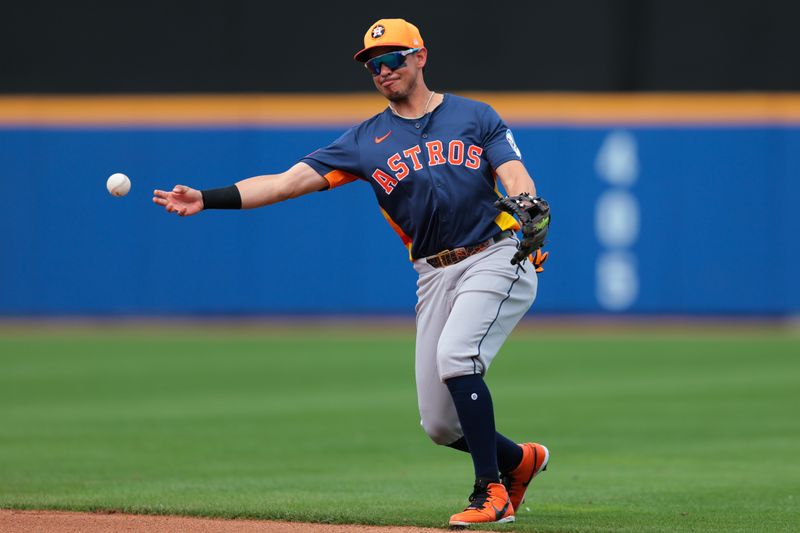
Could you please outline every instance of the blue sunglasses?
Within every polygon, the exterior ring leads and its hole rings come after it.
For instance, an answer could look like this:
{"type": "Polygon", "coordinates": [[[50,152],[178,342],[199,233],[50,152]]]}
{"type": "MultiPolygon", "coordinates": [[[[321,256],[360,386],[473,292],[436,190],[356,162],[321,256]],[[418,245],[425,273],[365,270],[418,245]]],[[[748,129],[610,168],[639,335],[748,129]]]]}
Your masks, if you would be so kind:
{"type": "Polygon", "coordinates": [[[393,71],[404,66],[406,62],[406,56],[417,52],[422,48],[412,48],[407,50],[395,51],[380,55],[365,62],[365,67],[375,76],[379,75],[381,72],[382,65],[386,65],[389,69],[393,71]]]}

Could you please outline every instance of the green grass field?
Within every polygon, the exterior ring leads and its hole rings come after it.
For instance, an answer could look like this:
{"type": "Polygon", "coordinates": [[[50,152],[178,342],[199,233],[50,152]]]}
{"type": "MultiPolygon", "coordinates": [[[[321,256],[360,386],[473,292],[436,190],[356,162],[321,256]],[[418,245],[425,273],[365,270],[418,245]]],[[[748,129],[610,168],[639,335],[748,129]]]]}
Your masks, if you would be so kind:
{"type": "MultiPolygon", "coordinates": [[[[444,526],[450,514],[463,509],[472,484],[469,456],[431,443],[419,426],[413,378],[413,332],[402,329],[310,329],[140,328],[85,329],[0,329],[0,508],[93,510],[110,509],[141,513],[263,518],[318,522],[444,526]]],[[[519,511],[516,525],[493,528],[506,531],[796,531],[800,526],[800,415],[800,338],[794,332],[731,329],[712,332],[542,333],[520,330],[507,342],[486,379],[494,395],[498,429],[516,440],[536,439],[552,449],[551,465],[530,490],[528,508],[519,511]]]]}

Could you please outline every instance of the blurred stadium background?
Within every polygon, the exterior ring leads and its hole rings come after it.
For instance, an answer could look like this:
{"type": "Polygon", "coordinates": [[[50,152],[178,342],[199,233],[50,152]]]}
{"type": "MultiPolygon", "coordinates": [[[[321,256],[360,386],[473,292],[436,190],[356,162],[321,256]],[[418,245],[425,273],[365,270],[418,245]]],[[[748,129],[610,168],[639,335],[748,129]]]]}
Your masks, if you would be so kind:
{"type": "Polygon", "coordinates": [[[384,106],[367,76],[351,58],[368,24],[382,16],[405,16],[419,24],[431,53],[428,84],[436,90],[472,95],[492,103],[512,127],[541,192],[555,207],[549,262],[532,315],[729,315],[787,318],[799,311],[800,219],[793,214],[800,181],[800,72],[794,60],[800,41],[793,25],[800,10],[794,2],[665,2],[655,1],[531,2],[475,15],[456,14],[444,3],[405,13],[361,2],[310,17],[307,5],[284,5],[279,15],[271,5],[257,1],[87,4],[85,8],[42,0],[8,5],[11,14],[0,21],[3,64],[0,93],[0,219],[4,260],[0,265],[0,314],[7,317],[143,315],[411,315],[414,303],[414,276],[402,244],[382,217],[367,187],[353,186],[249,213],[214,213],[188,220],[167,217],[148,204],[151,191],[181,182],[201,188],[225,185],[254,174],[278,172],[384,106]],[[107,175],[126,172],[134,184],[127,199],[110,198],[103,187],[107,175]]]}
{"type": "Polygon", "coordinates": [[[555,209],[547,263],[526,326],[512,335],[490,377],[502,426],[518,439],[534,433],[558,452],[558,467],[544,479],[540,513],[517,526],[552,531],[792,530],[797,523],[797,406],[800,227],[795,205],[800,194],[800,3],[787,1],[578,0],[485,4],[377,5],[373,2],[275,4],[252,0],[72,2],[32,0],[5,4],[0,27],[0,508],[106,509],[321,521],[436,525],[463,500],[465,463],[430,445],[417,425],[412,368],[415,279],[405,248],[383,218],[368,188],[361,183],[249,212],[213,212],[182,220],[150,204],[152,190],[183,183],[199,188],[223,186],[256,174],[278,172],[384,107],[367,74],[351,59],[370,23],[381,17],[404,17],[418,25],[430,51],[427,84],[435,90],[476,97],[493,104],[510,125],[540,191],[555,209]],[[134,187],[125,199],[108,196],[104,180],[115,171],[130,175],[134,187]],[[134,322],[134,329],[94,328],[108,322],[134,322]],[[416,518],[401,511],[426,501],[416,518]]]}

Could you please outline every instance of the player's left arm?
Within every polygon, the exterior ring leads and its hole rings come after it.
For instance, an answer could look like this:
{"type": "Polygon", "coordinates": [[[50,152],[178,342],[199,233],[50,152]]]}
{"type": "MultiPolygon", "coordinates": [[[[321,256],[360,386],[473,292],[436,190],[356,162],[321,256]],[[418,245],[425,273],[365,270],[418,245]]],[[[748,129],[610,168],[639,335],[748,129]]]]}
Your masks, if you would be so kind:
{"type": "Polygon", "coordinates": [[[498,200],[495,205],[500,209],[517,217],[520,223],[523,236],[518,243],[518,249],[511,261],[512,264],[520,264],[529,258],[538,273],[543,271],[543,263],[547,260],[549,253],[540,251],[548,232],[550,216],[549,206],[547,202],[537,197],[535,184],[521,161],[517,160],[511,160],[498,166],[496,172],[507,194],[505,198],[498,200]]]}
{"type": "Polygon", "coordinates": [[[516,196],[523,193],[529,193],[532,197],[536,197],[536,189],[533,181],[527,170],[522,162],[518,160],[510,160],[498,166],[496,172],[508,196],[516,196]]]}

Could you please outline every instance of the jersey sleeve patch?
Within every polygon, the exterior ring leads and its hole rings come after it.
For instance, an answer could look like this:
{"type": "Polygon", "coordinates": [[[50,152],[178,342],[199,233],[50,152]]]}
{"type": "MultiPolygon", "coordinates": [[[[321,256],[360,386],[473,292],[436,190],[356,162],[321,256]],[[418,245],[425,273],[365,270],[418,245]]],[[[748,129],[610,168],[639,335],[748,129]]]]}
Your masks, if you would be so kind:
{"type": "Polygon", "coordinates": [[[509,128],[506,132],[506,139],[510,146],[519,158],[522,159],[521,152],[516,143],[512,133],[509,128]]]}
{"type": "Polygon", "coordinates": [[[486,106],[486,111],[483,118],[484,122],[483,138],[482,140],[485,151],[485,156],[489,163],[493,168],[497,168],[503,163],[513,159],[522,160],[521,152],[509,128],[491,107],[486,106]]]}

